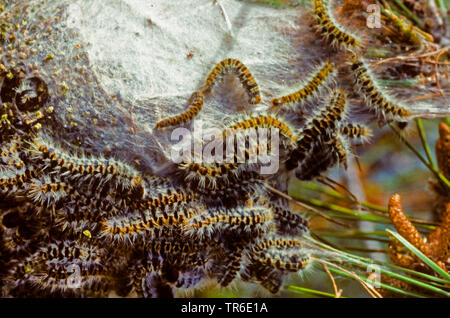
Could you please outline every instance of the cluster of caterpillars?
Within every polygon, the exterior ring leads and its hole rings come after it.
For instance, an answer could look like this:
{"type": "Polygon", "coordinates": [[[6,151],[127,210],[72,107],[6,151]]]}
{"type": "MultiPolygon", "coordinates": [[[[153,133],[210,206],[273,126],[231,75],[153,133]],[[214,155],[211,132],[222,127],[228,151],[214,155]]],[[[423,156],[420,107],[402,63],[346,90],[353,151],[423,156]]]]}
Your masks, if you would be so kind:
{"type": "MultiPolygon", "coordinates": [[[[310,262],[311,250],[304,245],[303,236],[308,235],[308,224],[306,218],[290,210],[287,202],[271,193],[266,185],[276,186],[276,176],[261,176],[258,164],[246,162],[252,153],[248,150],[232,163],[175,163],[163,173],[152,175],[144,174],[130,164],[111,158],[93,156],[63,147],[42,132],[40,109],[49,96],[41,79],[30,79],[37,91],[33,99],[25,99],[22,92],[16,90],[18,78],[12,73],[4,78],[0,126],[0,254],[0,287],[3,295],[21,297],[103,297],[115,292],[119,296],[136,295],[142,297],[171,297],[184,290],[190,290],[208,279],[225,288],[238,279],[259,284],[272,293],[279,292],[286,274],[303,270],[310,262]]],[[[253,113],[227,124],[222,136],[253,128],[274,128],[279,130],[282,150],[279,157],[285,171],[292,171],[300,180],[311,180],[326,173],[328,169],[339,164],[345,166],[350,140],[366,141],[372,132],[364,125],[349,122],[347,93],[339,87],[326,88],[338,71],[331,61],[325,61],[312,72],[300,89],[288,95],[272,99],[271,106],[265,113],[253,113]],[[297,113],[299,105],[312,101],[325,92],[329,93],[312,114],[300,121],[288,112],[297,113]]],[[[222,61],[213,68],[202,87],[192,95],[189,108],[183,113],[157,121],[154,129],[161,130],[185,124],[196,118],[202,110],[205,94],[212,94],[214,88],[226,74],[235,74],[247,93],[249,105],[263,102],[256,80],[242,62],[230,58],[222,61]]],[[[355,83],[369,108],[382,121],[404,121],[410,113],[383,92],[361,57],[351,61],[355,83]]],[[[314,4],[317,32],[334,45],[351,51],[362,46],[356,36],[346,33],[333,18],[327,5],[318,0],[314,4]]],[[[260,153],[258,146],[253,152],[260,153]]]]}

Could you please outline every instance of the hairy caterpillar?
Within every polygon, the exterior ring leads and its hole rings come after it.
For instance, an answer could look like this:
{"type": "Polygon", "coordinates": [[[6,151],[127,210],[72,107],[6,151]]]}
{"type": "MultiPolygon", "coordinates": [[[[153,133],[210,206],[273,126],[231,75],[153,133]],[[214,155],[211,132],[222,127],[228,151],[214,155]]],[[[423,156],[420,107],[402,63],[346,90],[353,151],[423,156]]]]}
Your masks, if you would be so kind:
{"type": "Polygon", "coordinates": [[[215,66],[208,76],[205,83],[203,91],[207,94],[211,93],[212,88],[215,83],[224,75],[229,73],[233,73],[237,75],[240,81],[246,90],[250,98],[249,103],[252,104],[258,104],[261,102],[261,98],[259,88],[253,76],[245,65],[241,62],[235,59],[228,58],[222,61],[215,66]]]}
{"type": "Polygon", "coordinates": [[[160,129],[172,126],[177,126],[188,122],[194,119],[198,115],[201,110],[203,106],[204,100],[204,96],[202,92],[195,92],[193,96],[193,101],[187,110],[181,114],[161,120],[156,123],[156,129],[160,129]]]}
{"type": "Polygon", "coordinates": [[[149,272],[142,280],[142,290],[144,298],[173,298],[173,287],[168,284],[161,277],[159,273],[155,272],[149,272]]]}
{"type": "Polygon", "coordinates": [[[294,142],[296,141],[298,137],[295,133],[293,128],[281,118],[276,117],[272,115],[260,115],[258,116],[253,116],[237,122],[230,125],[223,131],[223,136],[226,137],[228,132],[234,133],[235,130],[245,130],[253,128],[274,128],[279,130],[280,134],[286,137],[289,141],[294,142]]]}
{"type": "Polygon", "coordinates": [[[225,256],[224,264],[222,268],[223,273],[218,274],[219,278],[218,281],[221,286],[224,287],[228,286],[235,278],[238,272],[240,271],[242,262],[242,258],[244,250],[241,246],[235,246],[233,250],[229,250],[230,255],[225,256]]]}
{"type": "Polygon", "coordinates": [[[142,184],[143,180],[137,171],[132,167],[119,161],[113,159],[97,158],[80,157],[68,154],[57,148],[47,141],[43,139],[36,139],[31,144],[30,152],[32,153],[35,160],[43,160],[44,164],[44,170],[51,168],[54,173],[58,173],[59,178],[66,177],[70,180],[77,180],[83,183],[89,181],[88,185],[96,184],[94,181],[96,178],[97,188],[109,182],[113,183],[116,188],[128,189],[131,188],[143,188],[142,184]]]}
{"type": "Polygon", "coordinates": [[[329,142],[316,145],[313,149],[314,155],[302,161],[295,171],[296,177],[301,180],[311,180],[322,175],[324,173],[329,169],[338,163],[342,163],[346,169],[347,167],[347,149],[343,140],[338,135],[329,142]]]}
{"type": "Polygon", "coordinates": [[[306,233],[308,230],[308,223],[306,219],[300,215],[296,213],[291,212],[287,207],[283,207],[277,204],[270,204],[274,212],[274,218],[276,223],[277,231],[280,233],[287,233],[293,235],[300,235],[306,233]]]}
{"type": "Polygon", "coordinates": [[[310,119],[306,123],[296,144],[296,148],[291,152],[290,157],[286,162],[286,166],[289,171],[297,167],[298,163],[306,159],[312,159],[309,157],[317,152],[312,149],[316,147],[326,148],[321,143],[329,143],[333,137],[337,128],[339,127],[341,121],[345,115],[346,103],[346,96],[343,90],[338,89],[333,91],[324,106],[322,110],[317,113],[310,119]]]}
{"type": "Polygon", "coordinates": [[[187,234],[192,236],[201,240],[208,240],[212,239],[218,235],[222,235],[226,233],[235,233],[240,236],[252,235],[252,237],[257,236],[266,232],[272,227],[273,213],[270,208],[263,206],[256,206],[252,207],[239,207],[232,209],[227,209],[219,208],[212,210],[207,210],[203,213],[188,220],[184,226],[187,234]]]}
{"type": "Polygon", "coordinates": [[[1,146],[0,151],[0,168],[2,163],[3,164],[9,166],[13,166],[16,168],[20,168],[24,166],[24,162],[23,161],[20,157],[20,144],[21,140],[17,137],[13,137],[9,142],[4,145],[1,146]]]}
{"type": "Polygon", "coordinates": [[[241,274],[241,278],[245,281],[255,281],[273,294],[276,294],[279,290],[283,283],[283,274],[281,271],[271,268],[273,267],[266,266],[256,262],[252,262],[247,260],[248,264],[244,269],[241,274]]]}
{"type": "Polygon", "coordinates": [[[114,217],[102,222],[101,237],[106,241],[132,243],[138,240],[144,240],[145,237],[152,238],[159,237],[157,230],[159,228],[180,226],[186,224],[188,220],[198,214],[202,207],[189,208],[189,207],[182,206],[172,211],[166,208],[162,209],[157,209],[156,211],[148,210],[142,211],[128,215],[124,217],[114,217]]]}
{"type": "Polygon", "coordinates": [[[264,179],[257,172],[251,171],[243,171],[238,181],[227,185],[218,185],[216,189],[208,188],[203,189],[201,188],[196,189],[200,195],[201,193],[201,200],[208,204],[206,205],[218,206],[235,207],[248,200],[250,196],[256,193],[262,193],[266,192],[264,179]]]}
{"type": "Polygon", "coordinates": [[[253,262],[282,271],[286,271],[295,272],[300,270],[306,267],[308,263],[309,258],[303,249],[299,248],[290,250],[288,249],[279,250],[279,249],[268,248],[268,249],[258,252],[259,253],[250,252],[250,258],[253,262]]]}
{"type": "Polygon", "coordinates": [[[179,277],[175,285],[176,288],[191,288],[199,284],[206,275],[206,273],[204,269],[200,267],[197,267],[191,271],[180,273],[179,277]]]}
{"type": "Polygon", "coordinates": [[[110,287],[109,279],[106,275],[105,262],[107,254],[106,250],[82,243],[64,240],[46,244],[20,262],[11,267],[8,278],[14,289],[23,290],[22,292],[33,294],[33,291],[39,291],[45,294],[42,296],[72,296],[103,295],[110,287]]]}
{"type": "Polygon", "coordinates": [[[273,247],[273,248],[278,249],[283,249],[299,247],[305,246],[302,242],[296,239],[292,238],[275,235],[270,235],[263,238],[258,239],[256,242],[251,245],[251,249],[253,253],[258,253],[273,247]]]}
{"type": "Polygon", "coordinates": [[[209,165],[201,164],[193,162],[191,163],[183,164],[179,164],[178,167],[184,171],[185,175],[185,180],[191,184],[193,184],[202,188],[215,189],[220,185],[227,185],[237,178],[240,172],[240,165],[236,163],[213,164],[209,165]]]}
{"type": "Polygon", "coordinates": [[[0,179],[0,190],[12,190],[18,188],[22,188],[29,180],[38,176],[38,171],[31,167],[23,167],[13,172],[9,171],[2,174],[5,176],[0,179]]]}
{"type": "Polygon", "coordinates": [[[365,142],[369,139],[372,134],[371,130],[367,127],[363,125],[357,124],[348,124],[341,126],[339,131],[341,135],[351,139],[361,140],[359,141],[365,142]]]}
{"type": "Polygon", "coordinates": [[[291,105],[303,102],[313,97],[319,93],[321,87],[323,87],[328,80],[336,75],[336,70],[334,66],[331,62],[327,61],[317,67],[317,68],[310,76],[311,78],[304,84],[302,88],[295,92],[291,94],[277,98],[272,99],[272,107],[275,108],[283,106],[291,105]]]}
{"type": "Polygon", "coordinates": [[[55,277],[51,274],[44,272],[38,272],[26,274],[24,278],[14,279],[16,280],[10,279],[10,283],[12,289],[11,293],[12,295],[16,294],[19,296],[38,297],[105,297],[112,287],[112,280],[109,276],[98,274],[91,274],[88,272],[82,272],[80,276],[75,279],[74,287],[70,284],[71,274],[55,273],[56,274],[60,274],[55,277]]]}
{"type": "Polygon", "coordinates": [[[316,20],[317,24],[316,28],[323,38],[324,38],[331,42],[332,45],[350,50],[358,49],[361,48],[361,44],[357,37],[344,29],[334,18],[330,12],[331,11],[330,4],[327,0],[314,0],[314,16],[316,20]]]}
{"type": "Polygon", "coordinates": [[[33,179],[29,187],[28,193],[28,197],[35,202],[40,206],[49,206],[54,204],[67,195],[71,188],[67,183],[61,182],[58,180],[52,180],[46,176],[41,179],[33,179]]]}
{"type": "Polygon", "coordinates": [[[351,69],[355,74],[355,83],[364,97],[368,107],[375,112],[380,122],[389,121],[404,121],[412,114],[407,110],[406,106],[396,101],[385,93],[365,64],[363,60],[359,60],[355,58],[352,63],[351,69]]]}

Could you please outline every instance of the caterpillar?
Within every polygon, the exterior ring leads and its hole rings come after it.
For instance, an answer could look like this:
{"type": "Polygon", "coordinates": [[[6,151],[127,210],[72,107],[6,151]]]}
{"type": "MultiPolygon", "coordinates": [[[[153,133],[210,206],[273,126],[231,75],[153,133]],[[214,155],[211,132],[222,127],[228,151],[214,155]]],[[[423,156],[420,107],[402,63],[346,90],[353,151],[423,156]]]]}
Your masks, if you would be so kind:
{"type": "Polygon", "coordinates": [[[338,23],[330,13],[331,9],[330,4],[327,0],[314,0],[314,17],[317,23],[316,28],[323,38],[330,42],[334,46],[345,49],[350,50],[359,50],[362,46],[359,39],[353,34],[347,31],[340,25],[338,23]]]}
{"type": "Polygon", "coordinates": [[[105,256],[109,254],[103,249],[81,243],[64,240],[53,243],[48,243],[26,258],[12,266],[9,273],[9,279],[19,294],[37,291],[45,294],[42,296],[78,296],[103,294],[110,287],[109,280],[105,275],[107,273],[104,266],[105,256]],[[75,271],[75,276],[71,274],[75,271]],[[71,281],[74,277],[75,281],[71,281]]]}
{"type": "Polygon", "coordinates": [[[166,206],[173,207],[179,204],[187,204],[193,201],[196,195],[190,192],[175,190],[177,191],[169,191],[169,193],[163,194],[159,194],[157,196],[143,200],[132,205],[133,206],[141,209],[145,209],[154,210],[158,208],[162,208],[166,206]]]}
{"type": "Polygon", "coordinates": [[[190,208],[182,206],[172,211],[171,211],[166,208],[155,211],[147,210],[131,214],[124,217],[114,217],[100,223],[102,227],[100,235],[107,242],[132,243],[138,240],[145,241],[145,237],[152,238],[161,237],[156,230],[159,228],[180,226],[188,223],[188,220],[198,214],[203,207],[199,206],[190,208]]]}
{"type": "Polygon", "coordinates": [[[32,179],[29,186],[28,194],[27,194],[29,198],[40,206],[48,206],[53,205],[61,199],[67,195],[71,188],[68,183],[61,182],[58,180],[52,180],[47,176],[40,179],[32,179]]]}
{"type": "Polygon", "coordinates": [[[217,83],[220,78],[226,74],[231,73],[236,74],[247,92],[249,96],[249,104],[258,104],[262,101],[260,93],[259,88],[253,76],[250,72],[248,68],[241,62],[235,59],[228,58],[222,61],[216,65],[207,77],[203,90],[204,94],[210,94],[213,86],[217,83]]]}
{"type": "Polygon", "coordinates": [[[190,121],[194,119],[200,112],[203,106],[204,100],[204,96],[202,92],[197,91],[193,95],[193,101],[187,110],[181,114],[161,120],[156,123],[156,129],[160,129],[172,126],[176,126],[181,125],[190,121]]]}
{"type": "Polygon", "coordinates": [[[333,78],[336,74],[336,70],[334,66],[331,62],[327,61],[318,66],[316,70],[312,72],[308,81],[297,91],[288,95],[277,98],[273,98],[271,102],[272,104],[272,108],[277,108],[279,107],[292,105],[304,102],[318,94],[320,90],[325,84],[329,79],[333,78]]]}
{"type": "Polygon", "coordinates": [[[191,162],[192,163],[180,164],[177,166],[184,171],[185,179],[188,183],[202,188],[215,189],[220,185],[227,185],[238,178],[241,169],[239,164],[235,163],[214,164],[208,165],[191,162]]]}
{"type": "Polygon", "coordinates": [[[270,204],[274,212],[274,217],[276,224],[277,231],[284,234],[284,233],[292,235],[301,235],[307,232],[309,227],[307,220],[299,214],[291,212],[287,207],[283,207],[277,204],[270,204]]]}
{"type": "Polygon", "coordinates": [[[199,284],[206,275],[206,274],[205,270],[201,267],[197,267],[191,271],[185,272],[180,274],[177,281],[175,285],[176,288],[191,288],[199,284]]]}
{"type": "Polygon", "coordinates": [[[168,284],[161,277],[159,273],[155,272],[149,272],[142,280],[142,290],[144,298],[173,298],[173,287],[168,284]]]}
{"type": "Polygon", "coordinates": [[[241,246],[234,246],[233,250],[226,251],[230,254],[226,255],[223,261],[225,264],[221,266],[221,271],[220,269],[218,274],[216,269],[215,275],[219,276],[218,283],[223,287],[227,286],[234,280],[241,268],[242,262],[242,258],[244,250],[241,246]]]}
{"type": "Polygon", "coordinates": [[[264,179],[255,171],[243,171],[240,176],[239,180],[228,185],[218,184],[216,189],[210,188],[198,188],[197,191],[200,194],[199,198],[209,206],[235,207],[248,200],[250,196],[256,193],[262,193],[266,192],[264,179]]]}
{"type": "Polygon", "coordinates": [[[105,260],[108,254],[105,249],[89,244],[65,240],[47,243],[45,246],[40,247],[27,261],[34,266],[46,266],[49,268],[60,268],[66,266],[67,262],[78,265],[82,268],[86,268],[88,270],[103,269],[105,260]]]}
{"type": "Polygon", "coordinates": [[[313,148],[314,155],[302,161],[295,171],[295,176],[301,180],[311,180],[322,175],[332,167],[338,163],[342,163],[346,169],[347,167],[347,150],[344,142],[337,136],[330,141],[330,142],[317,145],[313,148]]]}
{"type": "Polygon", "coordinates": [[[211,240],[218,236],[232,233],[233,236],[239,236],[244,237],[249,234],[253,237],[258,236],[266,232],[272,227],[273,213],[270,208],[263,206],[256,206],[252,207],[239,207],[232,209],[226,209],[220,208],[209,210],[188,220],[184,226],[186,234],[201,240],[211,240]]]}
{"type": "Polygon", "coordinates": [[[294,142],[296,141],[298,137],[295,133],[293,128],[281,118],[276,117],[272,115],[261,115],[257,116],[251,117],[248,118],[230,125],[223,131],[223,137],[226,137],[229,132],[234,133],[234,131],[239,129],[243,130],[259,128],[274,128],[279,130],[280,134],[286,137],[289,141],[294,142]]]}
{"type": "Polygon", "coordinates": [[[73,288],[70,282],[71,274],[54,273],[59,274],[56,278],[45,272],[27,273],[24,278],[14,279],[16,280],[10,279],[9,285],[11,285],[11,294],[17,297],[78,297],[82,298],[87,297],[105,297],[112,288],[112,280],[109,276],[97,274],[82,273],[82,276],[77,277],[74,282],[73,288]]]}
{"type": "Polygon", "coordinates": [[[119,161],[113,159],[97,158],[79,157],[68,154],[55,147],[49,142],[40,138],[36,138],[30,145],[30,151],[33,155],[33,160],[42,160],[45,164],[43,170],[50,168],[54,174],[58,173],[60,178],[65,177],[72,181],[77,179],[83,183],[89,180],[88,186],[92,187],[95,183],[97,188],[106,183],[112,182],[116,189],[143,188],[143,180],[137,171],[132,167],[119,161]]]}
{"type": "Polygon", "coordinates": [[[6,191],[7,190],[11,190],[23,187],[29,180],[38,176],[39,172],[32,167],[23,167],[14,172],[8,171],[3,173],[4,176],[0,179],[0,190],[6,191]]]}
{"type": "Polygon", "coordinates": [[[273,294],[276,294],[279,290],[283,283],[283,273],[280,271],[264,265],[254,262],[250,262],[244,269],[241,275],[242,281],[255,281],[263,287],[273,294]]]}
{"type": "Polygon", "coordinates": [[[21,140],[15,136],[13,137],[12,137],[10,141],[4,144],[0,149],[0,165],[3,164],[9,166],[13,166],[16,168],[20,168],[24,166],[24,162],[23,161],[20,157],[20,151],[19,153],[20,144],[21,140]]]}
{"type": "Polygon", "coordinates": [[[397,121],[404,122],[411,114],[409,110],[407,110],[406,106],[386,94],[377,82],[375,78],[371,73],[363,60],[359,60],[354,58],[352,62],[351,68],[355,75],[355,84],[359,89],[360,93],[364,96],[367,106],[373,111],[374,111],[380,122],[391,121],[397,121]]]}
{"type": "Polygon", "coordinates": [[[268,235],[267,237],[261,238],[252,244],[250,248],[253,253],[258,253],[273,247],[273,248],[278,249],[285,249],[298,247],[302,247],[305,245],[300,241],[293,238],[280,236],[276,235],[268,235]]]}
{"type": "Polygon", "coordinates": [[[291,152],[290,156],[286,162],[286,167],[289,171],[297,167],[298,163],[306,159],[312,159],[309,157],[317,152],[312,150],[315,147],[325,148],[321,144],[330,142],[345,115],[346,105],[346,96],[345,91],[338,89],[332,91],[330,96],[324,105],[322,109],[306,122],[305,127],[301,132],[300,137],[296,143],[296,148],[291,152]]]}
{"type": "Polygon", "coordinates": [[[250,253],[250,258],[252,261],[268,267],[283,271],[296,272],[305,268],[308,264],[309,257],[308,256],[303,249],[281,250],[271,248],[257,253],[250,253]]]}
{"type": "Polygon", "coordinates": [[[365,142],[369,139],[372,134],[372,131],[367,127],[363,125],[357,124],[347,124],[340,127],[339,131],[341,135],[351,139],[361,140],[359,141],[365,142]]]}

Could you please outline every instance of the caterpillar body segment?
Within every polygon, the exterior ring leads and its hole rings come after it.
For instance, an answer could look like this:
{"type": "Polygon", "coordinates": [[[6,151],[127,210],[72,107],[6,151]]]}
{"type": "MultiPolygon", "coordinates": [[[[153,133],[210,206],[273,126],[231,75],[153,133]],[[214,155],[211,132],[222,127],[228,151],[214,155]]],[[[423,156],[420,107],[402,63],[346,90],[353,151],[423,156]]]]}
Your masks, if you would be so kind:
{"type": "Polygon", "coordinates": [[[347,169],[347,155],[348,151],[345,142],[338,135],[329,142],[315,146],[313,152],[314,156],[307,158],[301,162],[296,169],[295,172],[296,177],[301,180],[312,180],[326,173],[331,168],[338,164],[342,164],[347,169]]]}
{"type": "Polygon", "coordinates": [[[237,131],[241,130],[244,131],[249,129],[268,128],[274,129],[278,129],[279,133],[283,136],[290,142],[294,143],[298,138],[295,129],[284,119],[280,117],[276,116],[272,114],[268,115],[263,114],[256,116],[251,116],[247,117],[242,120],[235,122],[229,124],[223,132],[223,137],[227,137],[228,133],[234,134],[236,130],[237,131]]]}
{"type": "Polygon", "coordinates": [[[273,98],[271,102],[272,104],[272,108],[286,107],[295,105],[300,104],[318,95],[321,90],[326,84],[330,79],[334,78],[337,72],[335,66],[331,62],[327,61],[318,66],[316,70],[312,72],[309,79],[306,82],[300,89],[293,93],[277,98],[273,98]]]}
{"type": "Polygon", "coordinates": [[[216,189],[227,186],[234,181],[238,180],[239,177],[242,170],[242,165],[237,163],[208,164],[201,164],[193,162],[191,163],[183,164],[179,164],[179,168],[184,172],[185,179],[188,183],[201,188],[210,189],[216,189]]]}
{"type": "Polygon", "coordinates": [[[144,242],[148,239],[153,239],[159,237],[159,229],[170,228],[178,228],[186,224],[193,217],[201,212],[202,207],[194,207],[182,206],[172,211],[168,208],[158,209],[155,211],[147,210],[138,212],[122,217],[114,217],[102,222],[100,235],[105,241],[132,244],[137,241],[144,242]]]}
{"type": "Polygon", "coordinates": [[[2,176],[0,179],[0,191],[8,191],[12,190],[23,189],[28,183],[32,179],[37,177],[40,173],[38,170],[32,167],[25,167],[25,166],[18,169],[13,169],[13,171],[2,172],[2,176]]]}
{"type": "Polygon", "coordinates": [[[247,258],[245,260],[246,266],[240,275],[243,281],[246,281],[258,283],[263,287],[273,294],[277,294],[283,283],[283,272],[273,268],[247,258]]]}
{"type": "Polygon", "coordinates": [[[363,125],[359,124],[353,124],[349,123],[351,124],[342,125],[339,130],[340,135],[349,139],[356,140],[363,142],[367,142],[370,138],[372,134],[372,133],[371,129],[363,125]]]}
{"type": "Polygon", "coordinates": [[[114,159],[98,158],[93,158],[71,155],[54,146],[49,142],[45,140],[37,138],[30,145],[30,152],[34,160],[43,162],[43,170],[49,170],[54,174],[61,178],[66,178],[71,181],[77,181],[95,188],[100,188],[107,184],[112,184],[115,189],[143,188],[143,179],[134,168],[124,163],[114,159]]]}
{"type": "Polygon", "coordinates": [[[265,238],[260,238],[247,249],[247,256],[251,263],[260,264],[281,271],[298,271],[306,267],[309,262],[309,253],[302,242],[296,239],[282,236],[273,235],[265,238]]]}
{"type": "Polygon", "coordinates": [[[228,58],[222,61],[215,66],[208,76],[205,83],[203,90],[204,94],[210,94],[214,85],[225,75],[231,73],[235,74],[237,76],[244,87],[249,97],[249,104],[258,104],[262,101],[260,91],[255,79],[246,66],[241,62],[235,59],[228,58]]]}
{"type": "Polygon", "coordinates": [[[276,226],[278,233],[283,234],[298,235],[302,235],[308,232],[309,228],[308,221],[304,217],[299,214],[290,211],[289,207],[284,207],[278,204],[270,204],[274,212],[274,217],[276,224],[276,226]]]}
{"type": "Polygon", "coordinates": [[[295,169],[298,165],[298,163],[304,160],[311,160],[311,156],[317,153],[317,148],[321,150],[328,148],[325,144],[333,143],[332,140],[336,138],[336,132],[345,116],[346,106],[346,95],[344,91],[336,88],[332,93],[322,109],[306,122],[305,126],[301,133],[296,145],[295,149],[291,152],[290,156],[286,162],[286,167],[289,171],[295,169]]]}
{"type": "Polygon", "coordinates": [[[53,205],[61,199],[69,195],[67,194],[72,191],[72,187],[68,184],[57,180],[53,180],[48,177],[44,177],[39,179],[34,179],[29,183],[28,197],[35,202],[40,206],[48,206],[53,205]]]}
{"type": "Polygon", "coordinates": [[[84,243],[74,242],[64,240],[52,242],[45,244],[21,261],[14,261],[6,279],[13,293],[26,294],[43,297],[55,296],[66,297],[82,297],[95,296],[100,297],[105,295],[110,289],[112,285],[107,266],[108,255],[105,250],[92,245],[88,245],[84,243]]]}
{"type": "Polygon", "coordinates": [[[273,226],[273,213],[267,206],[256,206],[254,207],[241,207],[226,210],[219,208],[212,210],[208,210],[203,213],[188,220],[184,227],[188,235],[201,240],[210,240],[215,238],[219,235],[229,234],[243,236],[251,235],[252,236],[258,236],[270,230],[273,226]]]}
{"type": "Polygon", "coordinates": [[[186,111],[176,116],[171,117],[161,120],[156,123],[156,129],[161,129],[173,126],[178,126],[184,124],[193,120],[200,112],[203,107],[204,101],[204,96],[202,92],[198,91],[193,94],[193,101],[189,107],[186,111]]]}
{"type": "Polygon", "coordinates": [[[235,246],[233,249],[228,251],[229,254],[225,256],[224,264],[220,264],[222,265],[214,272],[218,277],[218,283],[223,287],[227,287],[236,277],[240,271],[242,264],[242,260],[244,249],[240,246],[235,246]],[[217,271],[219,274],[217,275],[217,271]]]}
{"type": "Polygon", "coordinates": [[[322,37],[328,41],[334,46],[352,51],[358,51],[362,46],[361,41],[357,37],[357,36],[348,31],[341,25],[337,22],[331,13],[332,10],[331,5],[331,1],[327,0],[314,0],[314,9],[313,14],[316,21],[316,28],[322,37]]]}
{"type": "Polygon", "coordinates": [[[369,109],[373,111],[381,122],[397,121],[402,122],[407,121],[411,114],[406,106],[390,97],[378,83],[373,75],[368,68],[363,60],[356,59],[353,59],[351,68],[355,75],[355,83],[361,93],[364,97],[366,103],[369,109]]]}

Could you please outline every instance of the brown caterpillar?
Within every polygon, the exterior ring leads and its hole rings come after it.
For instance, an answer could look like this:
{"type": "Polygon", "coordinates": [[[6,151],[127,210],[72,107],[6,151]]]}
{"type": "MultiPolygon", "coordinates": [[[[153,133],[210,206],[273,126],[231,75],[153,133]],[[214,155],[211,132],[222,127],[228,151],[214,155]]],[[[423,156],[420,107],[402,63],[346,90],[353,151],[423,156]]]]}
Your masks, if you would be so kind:
{"type": "Polygon", "coordinates": [[[228,58],[222,61],[215,66],[208,76],[205,83],[203,90],[204,94],[210,94],[213,86],[224,75],[229,73],[233,73],[237,75],[240,81],[244,87],[248,94],[250,99],[249,104],[258,104],[262,101],[260,94],[259,88],[253,76],[250,72],[248,68],[241,62],[235,59],[228,58]]]}
{"type": "Polygon", "coordinates": [[[368,107],[375,112],[380,122],[391,121],[405,121],[412,114],[407,110],[406,106],[396,101],[391,97],[387,95],[379,85],[363,61],[355,58],[352,62],[351,68],[355,74],[355,83],[364,97],[368,107]]]}
{"type": "Polygon", "coordinates": [[[170,117],[157,122],[156,125],[156,129],[160,129],[172,126],[176,126],[181,125],[190,121],[194,119],[200,112],[203,106],[204,100],[204,96],[202,92],[196,91],[193,96],[193,101],[189,107],[186,111],[176,116],[170,117]]]}
{"type": "Polygon", "coordinates": [[[359,40],[356,37],[356,36],[345,30],[343,26],[339,25],[338,23],[330,13],[331,9],[330,4],[327,0],[314,0],[314,16],[316,20],[317,24],[316,28],[323,38],[324,38],[331,42],[331,45],[350,50],[358,49],[362,47],[359,40]]]}
{"type": "Polygon", "coordinates": [[[334,65],[331,62],[327,61],[317,67],[317,68],[312,74],[310,79],[305,83],[301,89],[291,94],[277,98],[272,99],[272,107],[275,108],[287,105],[291,105],[297,103],[303,102],[313,97],[319,93],[320,89],[327,81],[329,79],[335,76],[336,72],[334,65]]]}

